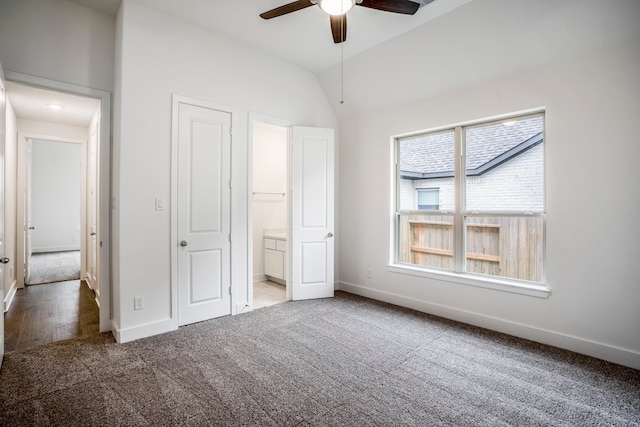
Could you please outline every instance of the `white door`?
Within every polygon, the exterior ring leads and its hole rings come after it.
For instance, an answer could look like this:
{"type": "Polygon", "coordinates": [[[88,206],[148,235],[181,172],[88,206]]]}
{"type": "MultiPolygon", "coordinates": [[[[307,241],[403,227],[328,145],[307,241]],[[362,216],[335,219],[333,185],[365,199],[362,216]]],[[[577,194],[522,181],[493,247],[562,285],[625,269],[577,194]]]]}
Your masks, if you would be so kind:
{"type": "MultiPolygon", "coordinates": [[[[4,73],[0,64],[0,305],[4,308],[4,266],[9,260],[4,257],[4,154],[5,132],[5,112],[6,96],[4,84],[4,73]]],[[[4,315],[0,315],[0,366],[1,366],[4,353],[4,315]]]]}
{"type": "Polygon", "coordinates": [[[25,243],[24,266],[25,284],[28,284],[30,280],[30,272],[29,265],[32,252],[32,233],[35,227],[32,223],[31,206],[31,180],[32,158],[32,141],[28,139],[25,146],[26,154],[26,174],[24,203],[25,221],[24,239],[25,243]]]}
{"type": "Polygon", "coordinates": [[[178,252],[178,316],[179,326],[231,314],[230,277],[230,236],[231,228],[230,213],[231,117],[230,113],[188,104],[180,103],[178,110],[178,155],[177,222],[178,252]]]}
{"type": "Polygon", "coordinates": [[[303,127],[292,127],[291,218],[291,295],[293,300],[333,297],[334,291],[334,130],[303,127]]]}
{"type": "Polygon", "coordinates": [[[87,176],[88,176],[89,198],[88,214],[89,236],[87,260],[87,272],[89,285],[94,291],[96,295],[96,299],[100,302],[100,291],[97,277],[97,256],[98,252],[97,239],[97,212],[98,208],[97,201],[97,144],[99,132],[99,121],[97,121],[91,132],[88,146],[89,156],[87,176]]]}

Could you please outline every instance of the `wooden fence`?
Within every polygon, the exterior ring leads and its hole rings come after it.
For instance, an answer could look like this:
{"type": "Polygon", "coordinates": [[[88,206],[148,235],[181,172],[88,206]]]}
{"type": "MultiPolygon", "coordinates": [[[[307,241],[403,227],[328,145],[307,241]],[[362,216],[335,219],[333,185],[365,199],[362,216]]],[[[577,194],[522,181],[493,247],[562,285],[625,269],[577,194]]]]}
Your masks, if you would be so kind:
{"type": "MultiPolygon", "coordinates": [[[[538,282],[542,281],[543,250],[542,245],[543,221],[541,217],[469,217],[467,221],[466,240],[466,272],[538,282]]],[[[453,266],[454,232],[453,217],[440,215],[402,215],[400,220],[399,247],[399,262],[452,270],[453,266]]]]}

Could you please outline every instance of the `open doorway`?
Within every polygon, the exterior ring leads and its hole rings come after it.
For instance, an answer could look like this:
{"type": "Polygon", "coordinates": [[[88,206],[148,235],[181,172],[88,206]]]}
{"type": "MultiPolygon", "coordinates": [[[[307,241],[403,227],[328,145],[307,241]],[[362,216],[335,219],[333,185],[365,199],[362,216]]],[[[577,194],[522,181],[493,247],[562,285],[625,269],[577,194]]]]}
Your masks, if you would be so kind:
{"type": "Polygon", "coordinates": [[[63,141],[52,141],[40,139],[27,139],[27,164],[26,194],[27,242],[25,256],[25,285],[35,285],[69,281],[81,279],[81,245],[83,188],[86,182],[83,176],[85,161],[83,154],[86,144],[63,141]]]}
{"type": "Polygon", "coordinates": [[[288,300],[287,284],[288,280],[287,274],[288,208],[287,184],[288,180],[288,127],[266,121],[252,120],[252,166],[253,268],[253,308],[255,309],[283,302],[288,300]]]}
{"type": "Polygon", "coordinates": [[[14,135],[8,137],[9,149],[14,153],[6,158],[15,172],[14,178],[6,181],[8,197],[7,207],[14,212],[13,219],[5,222],[8,226],[5,234],[12,235],[14,242],[9,281],[11,288],[5,291],[5,347],[13,345],[13,350],[96,332],[102,329],[103,318],[109,319],[109,301],[100,297],[98,244],[99,202],[99,150],[104,98],[69,93],[81,88],[72,88],[69,92],[42,88],[47,82],[29,83],[29,76],[18,75],[18,80],[25,78],[28,84],[7,80],[7,101],[11,106],[8,121],[13,122],[14,135]]]}

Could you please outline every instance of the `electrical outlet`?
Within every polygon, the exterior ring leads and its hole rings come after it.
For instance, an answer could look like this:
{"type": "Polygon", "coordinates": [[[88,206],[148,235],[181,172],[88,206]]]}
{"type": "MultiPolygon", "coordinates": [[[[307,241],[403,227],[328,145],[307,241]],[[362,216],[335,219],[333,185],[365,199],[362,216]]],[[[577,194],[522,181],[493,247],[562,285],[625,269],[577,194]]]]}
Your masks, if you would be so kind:
{"type": "Polygon", "coordinates": [[[142,310],[144,307],[144,298],[141,296],[137,297],[134,297],[134,310],[142,310]]]}

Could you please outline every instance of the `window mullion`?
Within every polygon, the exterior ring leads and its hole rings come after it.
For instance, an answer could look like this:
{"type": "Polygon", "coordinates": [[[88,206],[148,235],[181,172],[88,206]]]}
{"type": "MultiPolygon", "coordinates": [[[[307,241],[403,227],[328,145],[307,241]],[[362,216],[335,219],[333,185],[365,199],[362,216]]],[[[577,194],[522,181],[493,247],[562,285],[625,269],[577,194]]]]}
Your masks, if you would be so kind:
{"type": "Polygon", "coordinates": [[[454,132],[455,140],[454,155],[456,160],[454,173],[455,177],[455,203],[454,226],[454,271],[458,273],[464,272],[465,254],[464,244],[465,242],[465,236],[464,217],[463,213],[465,208],[465,185],[464,149],[463,132],[462,127],[456,127],[454,132]]]}

